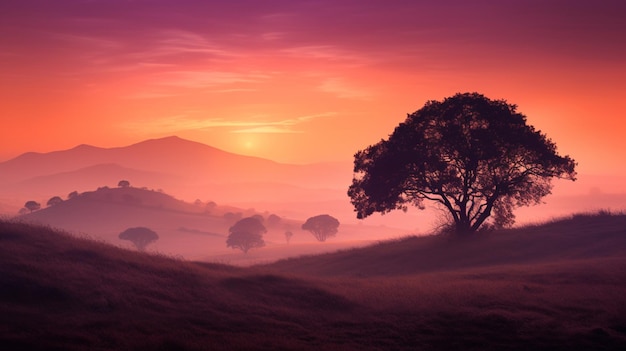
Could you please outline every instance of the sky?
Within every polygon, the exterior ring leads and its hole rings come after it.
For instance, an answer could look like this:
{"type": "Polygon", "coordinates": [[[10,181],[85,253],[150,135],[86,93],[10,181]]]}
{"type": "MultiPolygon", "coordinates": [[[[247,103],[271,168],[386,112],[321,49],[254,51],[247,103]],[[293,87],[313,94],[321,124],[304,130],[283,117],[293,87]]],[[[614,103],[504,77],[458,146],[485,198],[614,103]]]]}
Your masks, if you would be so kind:
{"type": "Polygon", "coordinates": [[[287,163],[308,163],[326,161],[351,161],[355,152],[388,137],[397,124],[430,100],[441,100],[458,92],[479,92],[492,99],[505,99],[528,117],[527,121],[557,143],[559,154],[572,156],[578,163],[578,173],[625,175],[626,125],[626,1],[509,0],[380,1],[342,0],[328,1],[268,0],[198,1],[184,0],[2,0],[0,8],[0,162],[29,151],[46,152],[87,144],[103,147],[125,146],[147,139],[175,135],[236,153],[257,156],[287,163]]]}

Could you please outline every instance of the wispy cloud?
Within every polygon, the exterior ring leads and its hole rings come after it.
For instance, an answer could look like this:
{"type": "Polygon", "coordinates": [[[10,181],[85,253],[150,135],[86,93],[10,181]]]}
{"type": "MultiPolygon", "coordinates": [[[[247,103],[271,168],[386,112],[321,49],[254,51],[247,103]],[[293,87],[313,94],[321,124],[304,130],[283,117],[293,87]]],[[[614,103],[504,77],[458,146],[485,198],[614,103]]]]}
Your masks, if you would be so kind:
{"type": "Polygon", "coordinates": [[[190,88],[203,88],[240,83],[252,83],[259,82],[268,78],[270,76],[259,73],[245,73],[214,71],[172,71],[160,74],[159,84],[170,86],[190,88]]]}
{"type": "Polygon", "coordinates": [[[144,57],[147,56],[158,57],[194,53],[214,56],[229,57],[238,56],[233,52],[223,48],[199,34],[190,31],[176,30],[163,30],[159,31],[158,40],[146,50],[137,54],[144,57]]]}
{"type": "Polygon", "coordinates": [[[299,125],[315,119],[335,116],[336,112],[325,112],[327,113],[314,114],[279,120],[270,120],[265,116],[254,116],[247,120],[234,120],[219,118],[211,118],[207,119],[191,117],[187,114],[178,115],[157,119],[142,121],[128,122],[123,125],[124,129],[139,130],[145,133],[159,133],[189,130],[203,130],[215,128],[226,128],[232,133],[303,133],[303,131],[293,128],[299,125]]]}
{"type": "Polygon", "coordinates": [[[328,93],[333,94],[340,98],[353,99],[365,99],[371,97],[372,93],[361,88],[357,88],[352,85],[348,83],[342,78],[327,78],[322,84],[318,86],[318,90],[328,93]]]}

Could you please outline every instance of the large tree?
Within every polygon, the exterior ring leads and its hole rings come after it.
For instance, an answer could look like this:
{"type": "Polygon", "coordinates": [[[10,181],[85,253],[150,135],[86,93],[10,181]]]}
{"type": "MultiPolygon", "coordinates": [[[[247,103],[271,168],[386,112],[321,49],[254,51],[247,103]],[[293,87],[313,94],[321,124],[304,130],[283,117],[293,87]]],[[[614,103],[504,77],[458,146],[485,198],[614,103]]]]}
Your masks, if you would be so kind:
{"type": "Polygon", "coordinates": [[[526,116],[516,111],[516,106],[508,103],[504,100],[492,100],[478,93],[463,93],[438,101],[429,101],[419,110],[407,116],[407,120],[398,125],[387,140],[383,140],[355,154],[353,183],[347,191],[359,219],[376,212],[385,213],[395,209],[406,210],[410,204],[423,210],[425,200],[434,201],[449,213],[457,234],[474,233],[492,215],[494,225],[500,227],[511,225],[514,221],[513,208],[540,203],[541,199],[552,191],[551,178],[561,178],[575,180],[575,161],[568,156],[560,156],[554,143],[539,131],[526,123],[526,116]]]}
{"type": "Polygon", "coordinates": [[[337,219],[327,214],[323,214],[308,218],[306,222],[302,225],[301,229],[311,232],[318,241],[323,242],[329,237],[335,236],[337,234],[340,223],[337,219]]]}
{"type": "Polygon", "coordinates": [[[239,249],[246,253],[253,248],[259,248],[265,246],[263,236],[267,231],[265,227],[257,217],[248,217],[239,220],[234,225],[229,228],[229,235],[226,242],[227,247],[231,247],[234,249],[239,249]]]}

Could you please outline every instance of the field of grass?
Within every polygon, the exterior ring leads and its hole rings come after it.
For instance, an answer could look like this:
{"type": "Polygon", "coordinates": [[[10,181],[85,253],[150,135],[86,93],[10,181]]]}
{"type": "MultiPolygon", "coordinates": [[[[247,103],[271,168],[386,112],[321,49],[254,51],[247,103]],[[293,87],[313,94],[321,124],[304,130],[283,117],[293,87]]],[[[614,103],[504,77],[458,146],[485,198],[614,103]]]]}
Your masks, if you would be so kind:
{"type": "Polygon", "coordinates": [[[472,240],[461,241],[443,237],[409,238],[331,254],[290,259],[266,265],[246,268],[184,261],[157,255],[124,250],[96,241],[75,237],[47,228],[0,220],[0,349],[16,350],[452,350],[626,350],[626,215],[583,215],[526,228],[484,234],[472,240]]]}

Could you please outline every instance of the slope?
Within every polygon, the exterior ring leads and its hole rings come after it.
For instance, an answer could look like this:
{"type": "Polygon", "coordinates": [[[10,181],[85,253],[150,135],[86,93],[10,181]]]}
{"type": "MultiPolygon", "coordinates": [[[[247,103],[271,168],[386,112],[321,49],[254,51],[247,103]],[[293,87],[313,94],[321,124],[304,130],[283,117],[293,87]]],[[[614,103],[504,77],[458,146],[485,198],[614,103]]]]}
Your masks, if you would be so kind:
{"type": "Polygon", "coordinates": [[[488,266],[457,271],[415,274],[400,277],[342,278],[316,278],[290,274],[277,274],[261,268],[240,269],[216,264],[201,264],[123,250],[97,242],[77,238],[42,227],[0,221],[0,345],[7,349],[50,350],[317,350],[321,349],[344,350],[565,350],[578,349],[617,350],[626,348],[626,258],[619,256],[554,261],[549,264],[523,264],[504,266],[488,266]]]}
{"type": "Polygon", "coordinates": [[[477,233],[475,237],[462,239],[444,236],[409,237],[399,240],[383,242],[372,246],[317,256],[292,258],[271,264],[266,267],[281,272],[329,276],[366,276],[401,275],[430,272],[469,269],[480,267],[515,264],[522,264],[602,257],[626,257],[626,215],[606,213],[592,214],[581,214],[540,225],[527,226],[520,228],[493,232],[477,233]]]}

